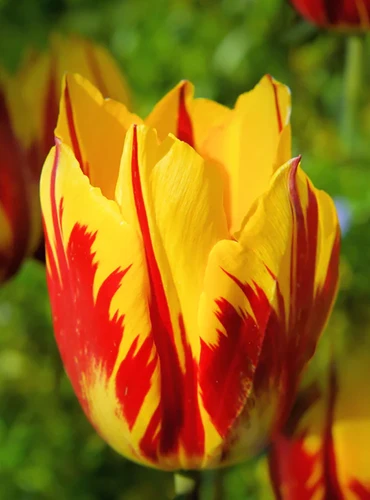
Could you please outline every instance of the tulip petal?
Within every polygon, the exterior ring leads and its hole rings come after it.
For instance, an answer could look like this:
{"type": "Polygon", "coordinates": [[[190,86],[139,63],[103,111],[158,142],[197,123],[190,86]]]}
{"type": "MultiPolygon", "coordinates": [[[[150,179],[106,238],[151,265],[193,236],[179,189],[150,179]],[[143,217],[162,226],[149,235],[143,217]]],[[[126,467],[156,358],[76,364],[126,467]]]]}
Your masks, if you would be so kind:
{"type": "MultiPolygon", "coordinates": [[[[198,454],[202,462],[204,445],[202,421],[199,414],[197,361],[199,356],[198,304],[203,284],[203,279],[209,253],[216,242],[228,235],[222,204],[222,182],[213,165],[207,164],[190,146],[170,136],[160,146],[154,131],[139,126],[128,133],[116,197],[121,206],[123,217],[141,233],[146,254],[146,259],[152,294],[150,312],[155,342],[161,362],[161,378],[167,382],[161,387],[162,425],[166,430],[167,448],[172,441],[170,448],[174,449],[177,436],[185,453],[189,456],[198,454]],[[176,430],[176,421],[183,431],[176,430]],[[176,408],[177,416],[173,415],[173,408],[176,408]]],[[[157,427],[150,425],[146,439],[153,441],[152,434],[157,427]]],[[[165,436],[161,436],[163,454],[164,452],[165,436]]]]}
{"type": "MultiPolygon", "coordinates": [[[[203,404],[212,422],[225,443],[222,455],[229,454],[228,443],[233,441],[231,461],[245,454],[248,449],[252,455],[264,446],[270,429],[282,424],[292,404],[300,374],[313,352],[332,305],[337,285],[338,250],[338,225],[332,203],[313,187],[299,167],[299,159],[295,159],[277,171],[266,194],[260,198],[254,212],[241,231],[238,242],[220,242],[213,248],[207,269],[203,302],[200,309],[202,345],[200,363],[203,404]],[[246,425],[250,425],[257,430],[252,436],[241,434],[246,425]],[[235,372],[229,368],[227,378],[222,377],[222,366],[235,366],[235,372]],[[317,261],[325,267],[316,272],[317,261]],[[250,360],[249,367],[245,363],[246,358],[250,360]],[[235,428],[237,416],[240,421],[235,428]]],[[[217,435],[212,441],[217,444],[217,435]]]]}
{"type": "Polygon", "coordinates": [[[158,133],[158,137],[162,141],[170,134],[176,135],[176,137],[192,146],[197,150],[200,150],[202,144],[212,128],[223,122],[230,112],[228,108],[210,100],[204,99],[193,99],[194,89],[192,84],[187,81],[182,81],[164,97],[155,107],[145,121],[147,125],[156,129],[158,133]]]}
{"type": "Polygon", "coordinates": [[[129,89],[115,61],[108,51],[102,46],[84,39],[74,36],[66,38],[54,35],[51,40],[51,50],[53,58],[57,58],[58,66],[58,81],[62,81],[63,74],[67,71],[70,73],[77,73],[81,75],[96,86],[105,98],[112,98],[124,104],[128,107],[130,103],[129,89]]]}
{"type": "Polygon", "coordinates": [[[295,374],[299,373],[313,354],[317,341],[330,313],[337,290],[339,249],[339,226],[333,201],[313,186],[299,166],[299,159],[295,159],[279,169],[275,175],[270,188],[260,200],[254,212],[246,222],[240,236],[240,242],[247,247],[253,248],[256,253],[265,263],[272,275],[276,277],[278,284],[275,302],[276,318],[272,317],[269,323],[257,375],[258,384],[262,387],[269,384],[268,378],[272,376],[271,380],[280,380],[278,390],[286,394],[286,407],[281,406],[281,420],[285,417],[294,396],[298,380],[295,374]],[[275,344],[279,337],[279,347],[275,344]]]}
{"type": "Polygon", "coordinates": [[[229,108],[209,99],[197,98],[192,100],[187,104],[193,125],[195,144],[195,149],[200,152],[202,152],[204,143],[215,128],[220,126],[230,117],[232,112],[229,108]]]}
{"type": "Polygon", "coordinates": [[[58,142],[46,161],[41,180],[41,198],[45,229],[49,292],[51,299],[56,337],[66,370],[76,393],[87,415],[102,436],[116,449],[133,460],[148,461],[132,443],[136,441],[132,436],[143,431],[137,426],[139,413],[142,409],[147,416],[154,412],[158,401],[150,388],[158,383],[157,359],[150,332],[150,325],[144,297],[147,284],[142,246],[137,234],[122,218],[116,204],[102,196],[100,189],[91,187],[69,147],[58,142]],[[137,383],[138,372],[141,380],[137,383]]]}
{"type": "MultiPolygon", "coordinates": [[[[252,250],[244,248],[241,244],[235,241],[220,241],[212,251],[208,263],[203,294],[200,305],[199,314],[201,341],[200,372],[200,385],[204,409],[203,418],[206,423],[206,441],[210,456],[215,465],[221,461],[234,461],[238,452],[237,448],[242,448],[244,458],[248,452],[251,456],[260,451],[261,435],[266,438],[264,423],[258,423],[252,435],[245,431],[245,436],[236,435],[232,430],[242,413],[248,413],[248,399],[252,390],[254,377],[262,348],[267,323],[272,311],[271,302],[275,295],[276,281],[268,271],[264,263],[252,250]],[[229,456],[231,443],[233,448],[233,455],[229,456]],[[257,428],[260,432],[257,437],[257,428]]],[[[250,427],[246,423],[244,430],[250,427]]]]}
{"type": "Polygon", "coordinates": [[[284,164],[290,157],[290,128],[288,124],[290,115],[290,93],[288,88],[274,80],[269,76],[265,76],[253,90],[240,96],[233,111],[222,125],[211,131],[201,150],[201,154],[212,159],[224,167],[228,175],[230,183],[227,198],[230,210],[229,223],[232,233],[239,230],[243,220],[254,201],[267,189],[270,178],[277,166],[284,164]]]}
{"type": "Polygon", "coordinates": [[[191,146],[194,146],[194,138],[193,123],[189,114],[188,105],[194,92],[193,85],[186,81],[182,81],[164,97],[159,101],[145,121],[148,126],[157,130],[160,141],[164,141],[169,134],[173,134],[179,139],[187,143],[191,146]]]}
{"type": "Polygon", "coordinates": [[[113,200],[126,131],[132,123],[141,123],[140,118],[128,112],[124,105],[112,100],[105,100],[100,92],[86,80],[80,76],[67,74],[64,81],[58,124],[55,133],[63,142],[71,147],[83,171],[89,178],[92,185],[100,188],[104,196],[113,200]]]}

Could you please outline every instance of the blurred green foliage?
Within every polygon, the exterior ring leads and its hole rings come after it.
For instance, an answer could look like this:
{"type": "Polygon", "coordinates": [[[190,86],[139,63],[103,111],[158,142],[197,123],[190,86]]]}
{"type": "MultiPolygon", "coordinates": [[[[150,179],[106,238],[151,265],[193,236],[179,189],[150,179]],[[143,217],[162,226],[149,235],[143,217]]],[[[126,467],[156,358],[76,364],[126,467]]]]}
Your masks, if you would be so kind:
{"type": "MultiPolygon", "coordinates": [[[[135,111],[145,115],[162,95],[184,77],[194,82],[197,94],[232,106],[239,94],[251,88],[267,72],[291,87],[293,95],[293,122],[294,152],[303,154],[303,166],[316,184],[342,200],[350,225],[343,239],[341,292],[327,333],[345,337],[350,342],[359,342],[367,335],[370,323],[370,255],[366,251],[370,243],[370,145],[370,93],[367,85],[363,85],[354,151],[350,156],[343,146],[340,131],[340,118],[343,111],[343,72],[346,38],[337,34],[320,31],[299,18],[285,0],[159,0],[152,2],[136,0],[0,0],[0,63],[10,70],[15,70],[28,46],[43,49],[51,32],[77,33],[94,39],[106,45],[118,60],[132,89],[135,111]]],[[[107,447],[88,424],[65,376],[54,341],[43,266],[29,261],[14,279],[0,290],[0,499],[5,500],[116,500],[166,499],[172,496],[172,475],[143,468],[124,460],[107,447]]],[[[260,489],[251,463],[222,472],[226,499],[265,499],[268,495],[260,489]]],[[[205,474],[204,499],[214,499],[214,479],[220,489],[220,476],[211,472],[205,474]]],[[[363,81],[368,83],[370,75],[370,40],[366,38],[363,81]]]]}

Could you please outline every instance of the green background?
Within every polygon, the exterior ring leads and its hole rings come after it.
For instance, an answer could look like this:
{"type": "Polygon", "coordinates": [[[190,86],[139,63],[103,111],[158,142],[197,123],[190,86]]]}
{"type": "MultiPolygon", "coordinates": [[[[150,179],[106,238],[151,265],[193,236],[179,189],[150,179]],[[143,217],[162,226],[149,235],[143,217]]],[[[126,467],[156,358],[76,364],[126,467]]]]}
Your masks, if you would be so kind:
{"type": "MultiPolygon", "coordinates": [[[[177,0],[170,1],[116,0],[0,0],[0,63],[9,70],[15,70],[29,44],[42,50],[51,32],[77,33],[101,42],[109,48],[121,66],[131,88],[136,112],[145,115],[159,98],[180,80],[186,78],[195,84],[197,95],[211,98],[232,106],[238,95],[254,86],[263,74],[268,73],[290,86],[293,96],[293,123],[294,154],[303,154],[303,166],[317,186],[326,190],[337,199],[341,217],[349,223],[344,225],[341,272],[341,288],[335,311],[326,333],[344,337],[349,345],[361,342],[369,330],[370,258],[369,245],[370,183],[370,93],[367,84],[362,86],[353,147],[349,153],[343,118],[345,108],[343,79],[347,38],[341,34],[319,30],[301,19],[285,0],[177,0]]],[[[43,265],[29,260],[15,278],[0,289],[0,500],[108,500],[166,499],[172,496],[172,475],[143,468],[127,461],[108,448],[94,432],[82,413],[63,370],[54,341],[43,265]]],[[[253,462],[222,472],[225,499],[266,499],[269,495],[256,479],[253,462]]],[[[216,499],[213,483],[220,492],[220,475],[210,472],[205,474],[204,499],[216,499]]],[[[362,66],[363,82],[369,82],[370,66],[368,62],[362,66]]],[[[364,39],[365,61],[369,61],[369,39],[364,39]]]]}

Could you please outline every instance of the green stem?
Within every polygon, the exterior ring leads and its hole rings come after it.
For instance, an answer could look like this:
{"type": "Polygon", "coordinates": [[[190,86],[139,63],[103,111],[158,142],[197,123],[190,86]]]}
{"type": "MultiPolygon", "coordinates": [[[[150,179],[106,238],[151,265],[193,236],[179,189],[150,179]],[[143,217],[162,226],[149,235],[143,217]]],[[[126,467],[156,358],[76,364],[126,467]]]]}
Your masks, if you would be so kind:
{"type": "Polygon", "coordinates": [[[364,50],[364,38],[359,35],[353,35],[347,37],[346,56],[344,74],[344,87],[342,123],[342,137],[348,154],[352,154],[356,140],[356,135],[358,131],[357,123],[361,91],[364,50]]]}
{"type": "Polygon", "coordinates": [[[226,469],[219,469],[215,471],[214,482],[214,493],[213,500],[222,500],[226,497],[225,492],[224,482],[225,484],[224,478],[226,471],[226,469]]]}
{"type": "Polygon", "coordinates": [[[201,477],[200,472],[196,471],[183,471],[174,473],[175,495],[175,500],[200,500],[200,491],[201,477]]]}

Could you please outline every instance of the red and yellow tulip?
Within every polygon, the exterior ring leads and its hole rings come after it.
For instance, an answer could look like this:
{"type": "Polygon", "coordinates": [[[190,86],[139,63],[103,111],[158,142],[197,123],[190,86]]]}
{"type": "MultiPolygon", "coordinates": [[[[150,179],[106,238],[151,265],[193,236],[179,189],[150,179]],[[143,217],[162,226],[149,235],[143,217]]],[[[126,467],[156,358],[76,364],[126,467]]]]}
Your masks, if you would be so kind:
{"type": "Polygon", "coordinates": [[[368,348],[342,359],[340,363],[334,363],[326,377],[309,386],[299,397],[292,415],[292,420],[285,431],[275,441],[270,458],[270,470],[276,498],[282,500],[326,500],[370,500],[369,444],[370,440],[370,402],[368,386],[370,375],[370,360],[368,348]]]}
{"type": "Polygon", "coordinates": [[[150,466],[166,469],[213,467],[233,463],[258,453],[287,418],[301,373],[312,354],[332,306],[337,286],[339,238],[337,218],[331,197],[315,188],[300,168],[298,158],[290,160],[290,90],[267,76],[252,91],[241,96],[232,110],[211,101],[193,98],[193,87],[184,81],[160,101],[145,121],[127,111],[123,104],[103,98],[95,87],[78,75],[67,75],[62,95],[55,147],[48,156],[42,173],[41,198],[46,240],[48,279],[56,338],[67,373],[84,410],[97,431],[116,450],[131,459],[150,466]]]}
{"type": "Polygon", "coordinates": [[[128,97],[126,85],[110,55],[101,47],[78,38],[62,39],[55,36],[51,42],[50,50],[44,54],[30,54],[15,78],[1,77],[0,102],[0,142],[1,148],[0,171],[0,282],[8,278],[17,271],[24,257],[33,254],[40,245],[42,231],[38,192],[38,186],[43,163],[54,142],[54,131],[57,121],[62,79],[64,71],[77,71],[92,81],[105,96],[115,98],[127,103],[128,97]]]}
{"type": "Polygon", "coordinates": [[[356,30],[360,29],[364,29],[368,30],[370,26],[370,0],[336,0],[332,1],[324,0],[291,0],[291,2],[300,14],[305,17],[310,21],[320,26],[327,27],[345,29],[351,28],[356,30]]]}

